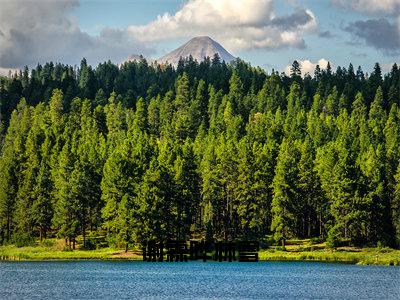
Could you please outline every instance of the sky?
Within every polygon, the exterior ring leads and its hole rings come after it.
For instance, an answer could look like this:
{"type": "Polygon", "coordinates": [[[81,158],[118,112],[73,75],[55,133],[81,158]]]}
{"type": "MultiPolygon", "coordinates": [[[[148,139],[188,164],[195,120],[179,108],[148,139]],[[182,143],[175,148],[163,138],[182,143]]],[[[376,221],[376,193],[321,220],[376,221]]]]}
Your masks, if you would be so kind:
{"type": "Polygon", "coordinates": [[[400,63],[400,0],[227,0],[40,0],[0,0],[0,73],[6,74],[9,69],[19,69],[26,65],[30,67],[50,61],[78,65],[83,56],[92,66],[109,59],[115,63],[121,63],[131,54],[142,54],[145,58],[155,59],[173,50],[191,38],[200,35],[207,35],[222,44],[230,53],[264,69],[269,73],[272,69],[285,72],[294,60],[299,60],[303,73],[312,73],[317,63],[324,69],[329,61],[333,67],[342,66],[347,67],[351,61],[355,67],[361,65],[366,72],[371,71],[375,62],[379,62],[384,71],[389,71],[394,62],[400,63]]]}

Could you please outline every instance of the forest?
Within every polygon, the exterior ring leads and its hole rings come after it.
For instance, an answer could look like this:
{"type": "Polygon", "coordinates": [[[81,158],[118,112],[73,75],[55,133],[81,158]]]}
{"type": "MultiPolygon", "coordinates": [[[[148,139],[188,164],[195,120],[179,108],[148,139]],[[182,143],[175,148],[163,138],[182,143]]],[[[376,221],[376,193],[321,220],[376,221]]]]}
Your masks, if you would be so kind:
{"type": "Polygon", "coordinates": [[[79,66],[70,66],[52,62],[0,78],[0,244],[29,244],[30,240],[57,236],[73,246],[78,235],[86,241],[89,236],[105,235],[108,244],[131,247],[147,239],[207,239],[222,240],[269,239],[280,244],[291,238],[317,238],[334,247],[342,243],[361,246],[400,246],[400,69],[396,64],[384,75],[378,62],[369,73],[353,66],[321,69],[318,65],[314,73],[301,76],[300,64],[294,61],[289,75],[272,70],[270,74],[241,60],[226,64],[216,55],[199,63],[191,58],[181,60],[177,66],[150,64],[144,59],[116,65],[109,61],[92,68],[84,58],[79,66]]]}

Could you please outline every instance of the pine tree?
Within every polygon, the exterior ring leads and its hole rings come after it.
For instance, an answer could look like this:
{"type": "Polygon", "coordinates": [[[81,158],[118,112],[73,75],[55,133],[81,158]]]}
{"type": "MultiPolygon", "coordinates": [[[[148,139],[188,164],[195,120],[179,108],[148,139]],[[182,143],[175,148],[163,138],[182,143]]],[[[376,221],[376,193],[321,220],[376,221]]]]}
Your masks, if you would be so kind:
{"type": "Polygon", "coordinates": [[[104,202],[104,206],[102,210],[102,215],[104,219],[104,226],[108,231],[109,235],[117,234],[117,243],[123,243],[127,246],[135,238],[139,238],[139,232],[134,233],[133,220],[127,213],[131,213],[133,208],[137,209],[139,204],[138,195],[139,187],[145,172],[148,167],[150,156],[152,152],[147,135],[138,131],[131,130],[131,135],[111,153],[104,165],[103,174],[101,185],[102,195],[101,197],[104,202]],[[121,218],[128,218],[128,221],[121,222],[121,218]],[[127,232],[133,234],[126,234],[127,232]]]}
{"type": "Polygon", "coordinates": [[[295,233],[296,215],[295,216],[296,211],[294,205],[299,200],[299,192],[297,186],[297,167],[296,169],[298,153],[297,146],[292,140],[284,139],[281,144],[277,162],[276,171],[272,185],[273,189],[272,208],[271,206],[272,218],[271,229],[274,233],[275,240],[281,242],[284,247],[285,241],[295,233]]]}
{"type": "Polygon", "coordinates": [[[206,140],[206,148],[201,163],[202,193],[202,199],[200,207],[200,216],[202,229],[207,232],[206,238],[209,239],[214,237],[209,235],[214,235],[217,237],[221,237],[223,231],[222,226],[222,212],[223,206],[219,204],[223,202],[224,193],[224,189],[221,183],[221,178],[222,176],[220,168],[217,167],[216,145],[217,141],[210,136],[206,140]]]}
{"type": "Polygon", "coordinates": [[[189,136],[193,136],[193,121],[191,117],[190,110],[190,100],[189,79],[187,73],[183,73],[176,81],[176,96],[173,104],[175,111],[173,118],[173,125],[176,138],[182,142],[189,136]]]}
{"type": "Polygon", "coordinates": [[[379,87],[376,92],[374,100],[371,104],[371,107],[369,113],[369,117],[368,124],[371,131],[372,137],[372,141],[373,145],[382,144],[384,139],[383,135],[383,131],[385,126],[387,116],[383,108],[383,94],[382,89],[383,88],[379,87]]]}
{"type": "Polygon", "coordinates": [[[96,89],[96,85],[94,73],[91,67],[90,66],[89,67],[85,58],[83,58],[80,65],[79,76],[79,82],[78,86],[79,86],[81,92],[80,93],[81,98],[93,99],[95,95],[96,89]]]}
{"type": "Polygon", "coordinates": [[[106,143],[103,136],[99,131],[91,109],[91,105],[89,101],[85,100],[82,105],[80,116],[79,143],[76,150],[78,160],[81,174],[79,175],[82,181],[77,183],[85,191],[78,197],[81,204],[81,226],[84,242],[86,241],[86,230],[95,228],[100,225],[99,223],[101,207],[99,200],[101,197],[101,175],[106,153],[106,143]]]}
{"type": "Polygon", "coordinates": [[[229,81],[229,90],[228,99],[232,106],[233,112],[235,114],[241,114],[245,117],[245,111],[243,105],[243,96],[244,98],[243,84],[241,79],[236,71],[234,71],[229,81]]]}
{"type": "Polygon", "coordinates": [[[106,95],[102,88],[100,88],[96,93],[93,104],[94,104],[95,107],[101,105],[99,106],[103,106],[107,104],[107,100],[106,95]]]}
{"type": "Polygon", "coordinates": [[[204,81],[205,80],[200,80],[197,87],[196,94],[195,98],[191,105],[191,109],[190,107],[192,117],[195,123],[193,127],[197,128],[202,124],[207,127],[208,127],[209,122],[208,111],[207,113],[208,105],[207,92],[206,85],[204,81]]]}
{"type": "Polygon", "coordinates": [[[31,208],[35,199],[34,195],[32,192],[35,186],[41,161],[41,156],[40,149],[44,139],[44,133],[41,127],[42,118],[45,116],[45,112],[43,102],[36,107],[32,117],[32,122],[30,130],[27,137],[23,163],[21,163],[21,178],[19,182],[16,200],[15,217],[18,221],[17,227],[20,235],[33,236],[35,222],[34,217],[35,211],[31,208]]]}
{"type": "Polygon", "coordinates": [[[34,226],[38,229],[39,233],[40,240],[46,237],[47,233],[51,228],[52,221],[54,210],[51,202],[52,196],[51,194],[53,190],[53,183],[51,179],[50,159],[51,145],[50,140],[47,136],[42,144],[41,151],[41,157],[42,157],[34,187],[32,192],[34,200],[31,208],[33,216],[34,226]]]}
{"type": "Polygon", "coordinates": [[[18,191],[18,187],[21,183],[22,179],[22,169],[21,165],[25,159],[25,147],[27,138],[31,123],[31,110],[27,107],[24,99],[21,100],[17,108],[18,109],[13,111],[5,139],[0,160],[0,168],[3,172],[0,172],[0,224],[2,239],[9,241],[19,220],[15,220],[14,216],[15,210],[15,201],[18,191]]]}
{"type": "Polygon", "coordinates": [[[294,60],[290,69],[290,77],[295,81],[300,81],[301,79],[301,69],[300,65],[296,59],[295,62],[294,60]]]}
{"type": "Polygon", "coordinates": [[[195,217],[197,214],[197,208],[199,204],[200,197],[199,190],[199,183],[200,179],[198,175],[196,161],[190,141],[187,139],[182,147],[182,153],[177,156],[174,163],[174,179],[176,187],[177,215],[177,222],[176,227],[178,231],[176,236],[179,238],[185,238],[190,237],[191,224],[195,224],[195,217]]]}
{"type": "Polygon", "coordinates": [[[335,85],[328,97],[326,101],[326,103],[323,109],[324,112],[328,114],[335,115],[338,113],[339,106],[339,102],[337,89],[335,85]]]}
{"type": "Polygon", "coordinates": [[[249,238],[257,238],[266,234],[268,229],[268,225],[270,221],[270,213],[272,193],[269,186],[272,182],[272,177],[270,172],[269,174],[271,159],[271,152],[267,145],[256,142],[252,145],[247,138],[243,138],[238,145],[238,153],[239,157],[238,168],[238,177],[236,181],[235,192],[235,209],[239,219],[238,230],[244,239],[249,238]]]}
{"type": "Polygon", "coordinates": [[[399,246],[400,248],[400,167],[399,167],[395,176],[396,184],[394,191],[393,197],[391,201],[391,215],[392,225],[394,229],[395,246],[396,244],[398,248],[399,246]]]}
{"type": "Polygon", "coordinates": [[[325,234],[325,230],[324,225],[330,215],[328,211],[329,207],[321,186],[314,164],[314,149],[311,140],[307,136],[301,147],[301,155],[298,164],[298,182],[299,198],[302,201],[297,214],[301,214],[301,224],[297,225],[302,229],[298,236],[309,237],[317,235],[322,236],[325,234]]]}
{"type": "Polygon", "coordinates": [[[178,234],[173,234],[180,228],[176,228],[176,220],[178,220],[178,208],[176,205],[177,201],[173,176],[163,165],[159,165],[155,157],[150,163],[150,165],[144,176],[138,192],[139,210],[138,210],[140,221],[139,240],[153,239],[160,240],[165,240],[173,238],[181,238],[178,234]]]}
{"type": "Polygon", "coordinates": [[[55,193],[56,201],[54,205],[54,214],[52,222],[55,227],[58,228],[58,236],[65,238],[71,248],[74,248],[75,244],[75,239],[79,232],[78,214],[79,210],[78,203],[76,203],[74,198],[79,191],[76,190],[76,180],[78,175],[77,171],[73,174],[75,167],[74,159],[71,152],[71,145],[70,141],[67,141],[59,155],[56,179],[54,183],[55,187],[55,193]]]}
{"type": "Polygon", "coordinates": [[[143,98],[140,98],[137,103],[136,106],[136,108],[134,120],[134,126],[139,129],[143,131],[145,131],[147,128],[147,121],[146,110],[143,98]]]}
{"type": "Polygon", "coordinates": [[[154,135],[158,137],[159,137],[160,133],[161,126],[160,113],[160,97],[158,94],[158,96],[151,99],[148,107],[147,114],[147,122],[149,126],[149,132],[154,135]]]}

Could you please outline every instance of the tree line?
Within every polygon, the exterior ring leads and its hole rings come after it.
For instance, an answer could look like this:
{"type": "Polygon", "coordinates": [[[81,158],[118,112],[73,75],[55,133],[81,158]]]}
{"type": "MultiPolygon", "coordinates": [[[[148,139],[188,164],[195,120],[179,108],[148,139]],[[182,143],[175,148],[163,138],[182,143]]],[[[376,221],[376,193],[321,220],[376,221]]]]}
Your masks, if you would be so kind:
{"type": "Polygon", "coordinates": [[[353,67],[322,70],[317,66],[314,74],[302,77],[299,63],[293,62],[290,76],[273,71],[269,74],[240,60],[225,65],[217,56],[198,63],[191,58],[180,61],[177,67],[149,64],[143,59],[118,66],[106,61],[93,69],[83,58],[79,68],[58,64],[48,63],[0,79],[0,243],[10,243],[57,235],[73,245],[77,236],[82,236],[85,242],[88,234],[105,233],[110,244],[128,246],[147,239],[187,238],[226,239],[262,239],[270,235],[279,244],[292,237],[322,239],[334,246],[344,241],[352,245],[377,245],[400,246],[400,72],[396,63],[388,74],[383,74],[378,63],[369,75],[353,67]]]}

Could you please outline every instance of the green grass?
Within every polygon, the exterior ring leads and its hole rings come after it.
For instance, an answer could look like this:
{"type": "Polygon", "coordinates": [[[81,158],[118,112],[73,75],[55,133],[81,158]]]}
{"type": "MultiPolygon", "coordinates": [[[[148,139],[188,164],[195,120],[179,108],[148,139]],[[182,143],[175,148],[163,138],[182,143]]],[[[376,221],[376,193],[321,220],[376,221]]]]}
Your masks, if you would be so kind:
{"type": "Polygon", "coordinates": [[[4,260],[58,260],[97,259],[101,260],[114,259],[116,254],[118,250],[107,248],[95,250],[81,250],[67,251],[50,249],[46,247],[40,246],[34,246],[22,247],[18,248],[12,245],[10,246],[2,246],[0,249],[0,258],[4,260]]]}
{"type": "Polygon", "coordinates": [[[261,250],[259,253],[260,260],[275,261],[311,261],[332,262],[336,262],[365,265],[391,265],[400,266],[400,250],[397,250],[389,248],[367,248],[345,247],[340,247],[334,250],[327,248],[325,243],[312,244],[311,240],[294,240],[287,243],[285,251],[275,249],[275,246],[265,250],[261,250]]]}
{"type": "Polygon", "coordinates": [[[17,247],[13,245],[0,246],[0,259],[3,260],[87,260],[91,259],[96,260],[123,259],[142,259],[141,255],[130,253],[129,255],[125,255],[123,250],[111,248],[108,247],[95,250],[71,250],[65,247],[60,240],[47,240],[43,243],[39,243],[35,246],[17,247]]]}
{"type": "MultiPolygon", "coordinates": [[[[289,243],[286,247],[286,251],[278,250],[274,247],[267,249],[260,250],[259,254],[260,260],[271,261],[307,261],[336,262],[367,265],[400,265],[400,250],[396,250],[388,248],[364,248],[344,247],[333,250],[327,249],[325,243],[313,244],[308,240],[297,240],[289,243]]],[[[125,254],[123,249],[103,248],[95,250],[82,250],[80,249],[72,251],[65,247],[61,240],[52,240],[48,240],[35,246],[19,247],[12,245],[0,246],[0,260],[102,260],[119,260],[123,259],[136,260],[143,259],[139,252],[130,252],[125,254]]]]}

